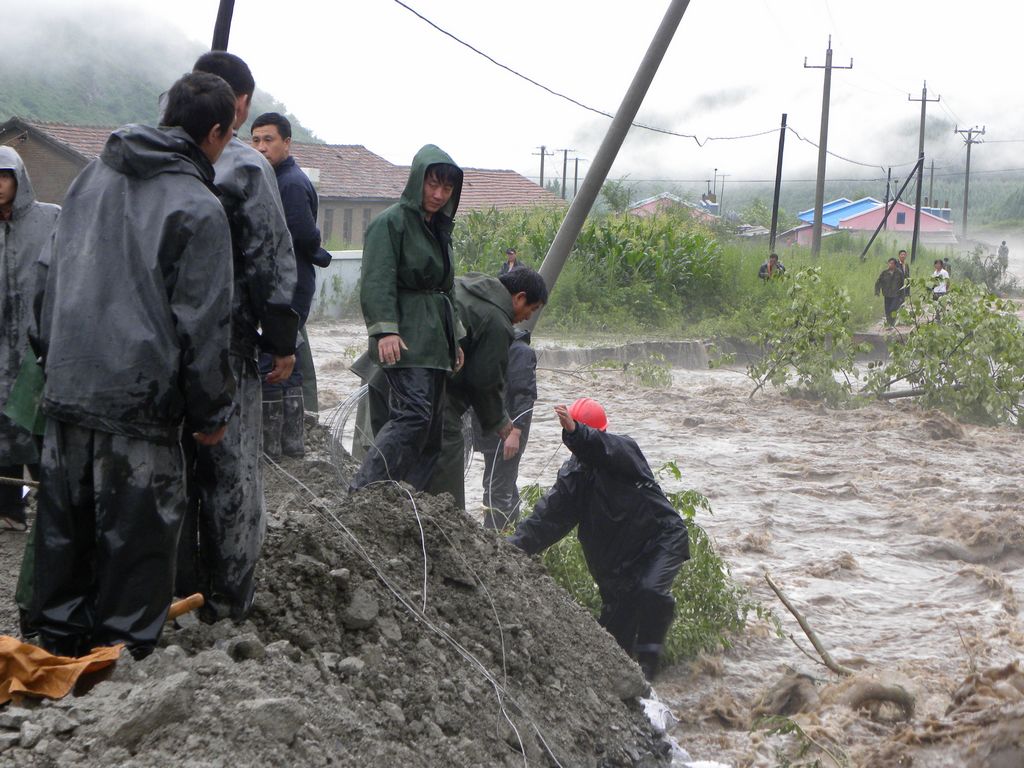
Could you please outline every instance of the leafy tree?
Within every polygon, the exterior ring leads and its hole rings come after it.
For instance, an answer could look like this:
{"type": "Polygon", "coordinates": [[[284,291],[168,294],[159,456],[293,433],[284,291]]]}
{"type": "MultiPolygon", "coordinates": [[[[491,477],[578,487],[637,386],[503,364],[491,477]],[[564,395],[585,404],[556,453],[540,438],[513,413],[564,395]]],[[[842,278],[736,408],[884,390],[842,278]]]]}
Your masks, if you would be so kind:
{"type": "Polygon", "coordinates": [[[621,180],[608,180],[602,186],[600,193],[611,212],[622,213],[626,211],[632,201],[633,187],[627,184],[624,178],[621,180]]]}
{"type": "Polygon", "coordinates": [[[1024,396],[1024,340],[1014,304],[999,298],[983,287],[961,281],[953,282],[947,294],[937,301],[932,298],[930,279],[914,279],[912,283],[912,295],[900,310],[897,323],[911,326],[910,333],[897,335],[889,344],[889,359],[885,365],[875,367],[868,375],[867,390],[881,394],[900,382],[920,391],[923,406],[940,408],[956,418],[982,424],[1021,423],[1022,410],[1021,401],[1024,396]]]}
{"type": "Polygon", "coordinates": [[[861,346],[854,344],[850,326],[850,299],[846,289],[822,283],[821,267],[814,266],[771,280],[765,290],[785,292],[786,301],[773,303],[766,315],[758,340],[762,355],[747,367],[747,374],[756,384],[751,397],[769,384],[784,389],[789,393],[823,399],[831,406],[843,404],[849,399],[852,388],[852,378],[856,378],[855,357],[861,346]]]}

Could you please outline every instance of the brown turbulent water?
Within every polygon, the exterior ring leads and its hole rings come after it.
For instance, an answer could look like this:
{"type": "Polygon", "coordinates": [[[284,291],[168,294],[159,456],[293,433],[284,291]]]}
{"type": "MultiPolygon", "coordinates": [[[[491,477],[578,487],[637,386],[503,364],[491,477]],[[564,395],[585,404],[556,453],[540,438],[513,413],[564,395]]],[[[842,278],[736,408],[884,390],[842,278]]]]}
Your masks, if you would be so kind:
{"type": "MultiPolygon", "coordinates": [[[[813,747],[804,761],[823,765],[1024,766],[1024,674],[1005,666],[1024,655],[1017,593],[1024,591],[1024,520],[1021,515],[1023,433],[1014,429],[964,426],[902,400],[844,412],[762,393],[750,400],[751,383],[737,371],[674,371],[670,389],[646,389],[610,370],[587,374],[540,370],[538,409],[519,481],[549,485],[566,454],[551,406],[587,394],[606,405],[611,429],[635,436],[654,467],[673,459],[684,472],[683,484],[709,496],[715,514],[700,521],[716,540],[735,577],[778,614],[785,632],[810,648],[795,621],[765,585],[762,574],[768,570],[804,614],[836,660],[873,679],[899,684],[916,696],[916,711],[907,723],[885,708],[873,714],[842,704],[844,683],[756,618],[731,650],[670,669],[656,687],[681,722],[670,732],[694,758],[744,766],[796,764],[800,739],[754,728],[754,707],[771,686],[795,671],[813,676],[812,701],[794,719],[831,757],[813,747]]],[[[322,410],[344,398],[359,384],[346,365],[366,345],[359,325],[336,323],[312,327],[311,342],[318,367],[322,410]]],[[[482,461],[476,460],[466,481],[469,513],[479,514],[482,461]]]]}

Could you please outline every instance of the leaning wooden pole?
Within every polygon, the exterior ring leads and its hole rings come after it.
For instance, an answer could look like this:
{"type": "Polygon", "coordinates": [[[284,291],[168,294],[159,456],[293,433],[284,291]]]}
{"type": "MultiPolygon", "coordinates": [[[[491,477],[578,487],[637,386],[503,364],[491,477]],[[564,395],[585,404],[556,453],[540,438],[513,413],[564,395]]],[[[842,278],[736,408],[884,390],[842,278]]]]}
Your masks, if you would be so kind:
{"type": "Polygon", "coordinates": [[[233,13],[234,4],[234,0],[220,0],[217,18],[216,20],[211,49],[215,51],[226,51],[228,47],[228,42],[233,13]]]}
{"type": "MultiPolygon", "coordinates": [[[[690,0],[671,0],[669,7],[636,73],[579,189],[578,195],[573,200],[540,268],[540,272],[549,289],[553,289],[559,275],[595,201],[656,73],[690,0]]],[[[532,328],[536,323],[539,313],[535,313],[527,327],[532,328]]]]}

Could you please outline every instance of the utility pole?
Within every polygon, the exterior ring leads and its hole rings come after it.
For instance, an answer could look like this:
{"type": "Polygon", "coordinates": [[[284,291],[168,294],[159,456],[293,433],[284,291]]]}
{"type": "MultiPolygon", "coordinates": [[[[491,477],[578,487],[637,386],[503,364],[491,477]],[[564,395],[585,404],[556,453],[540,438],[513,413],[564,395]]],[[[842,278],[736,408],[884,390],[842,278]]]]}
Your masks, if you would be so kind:
{"type": "Polygon", "coordinates": [[[719,178],[721,179],[721,191],[718,197],[719,215],[720,217],[724,217],[724,203],[722,202],[724,199],[724,192],[725,180],[727,176],[732,174],[719,174],[719,178]]]}
{"type": "Polygon", "coordinates": [[[561,198],[566,200],[567,172],[567,157],[569,152],[573,152],[576,150],[570,149],[556,150],[563,153],[563,170],[561,190],[561,198]]]}
{"type": "Polygon", "coordinates": [[[928,199],[929,203],[928,207],[934,209],[938,207],[935,202],[934,195],[934,176],[935,162],[933,157],[930,164],[929,187],[929,192],[928,199]]]}
{"type": "Polygon", "coordinates": [[[781,179],[785,138],[787,127],[787,113],[783,113],[781,119],[777,165],[773,201],[769,245],[769,253],[774,252],[776,239],[781,185],[781,179]]]}
{"type": "Polygon", "coordinates": [[[579,178],[579,165],[581,158],[577,156],[574,160],[575,164],[574,177],[574,191],[573,198],[575,198],[578,192],[579,178]]]}
{"type": "MultiPolygon", "coordinates": [[[[561,270],[607,177],[613,163],[687,8],[690,0],[670,0],[667,10],[617,110],[608,130],[591,162],[591,166],[583,181],[578,195],[572,202],[539,270],[549,289],[553,290],[561,270]]],[[[533,329],[541,313],[535,313],[524,327],[533,329]]]]}
{"type": "Polygon", "coordinates": [[[908,93],[908,101],[921,101],[921,113],[919,135],[919,155],[918,162],[919,166],[917,180],[914,224],[911,254],[911,264],[915,259],[919,240],[922,187],[922,179],[924,164],[924,148],[926,113],[926,106],[929,101],[938,102],[942,96],[931,99],[927,98],[927,86],[925,81],[923,85],[921,99],[914,99],[908,93]]]}
{"type": "Polygon", "coordinates": [[[967,226],[970,168],[971,148],[972,144],[981,143],[975,136],[986,134],[984,125],[980,130],[976,127],[964,130],[955,127],[953,132],[963,136],[967,149],[965,175],[965,181],[962,224],[962,232],[961,237],[966,240],[967,234],[967,226]]]}
{"type": "MultiPolygon", "coordinates": [[[[887,170],[887,177],[885,193],[885,210],[888,211],[888,207],[891,184],[891,166],[887,170]]],[[[883,218],[882,228],[887,229],[887,216],[883,218]]]]}
{"type": "Polygon", "coordinates": [[[831,35],[830,34],[826,54],[826,61],[824,66],[811,66],[807,64],[807,57],[805,57],[804,68],[819,69],[824,69],[824,77],[818,162],[816,183],[814,215],[812,229],[812,256],[817,257],[820,252],[821,240],[827,146],[831,80],[831,73],[833,69],[853,69],[853,61],[851,57],[849,66],[841,67],[832,65],[831,35]]]}
{"type": "Polygon", "coordinates": [[[545,157],[554,155],[554,152],[546,152],[546,146],[542,145],[537,148],[541,151],[538,153],[533,153],[536,157],[539,153],[540,157],[540,180],[539,185],[544,189],[544,177],[545,157]]]}
{"type": "Polygon", "coordinates": [[[226,51],[227,49],[234,5],[234,0],[220,0],[215,26],[211,50],[218,51],[226,51]]]}

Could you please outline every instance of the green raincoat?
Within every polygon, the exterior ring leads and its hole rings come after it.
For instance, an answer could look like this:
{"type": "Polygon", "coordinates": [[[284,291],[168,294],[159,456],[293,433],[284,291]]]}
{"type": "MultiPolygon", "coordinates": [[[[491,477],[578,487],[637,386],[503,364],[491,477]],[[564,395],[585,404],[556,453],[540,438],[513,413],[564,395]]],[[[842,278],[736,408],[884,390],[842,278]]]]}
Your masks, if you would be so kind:
{"type": "Polygon", "coordinates": [[[460,178],[448,203],[427,222],[422,204],[424,180],[428,166],[440,163],[454,164],[450,156],[434,145],[426,145],[417,152],[400,202],[388,208],[370,224],[365,235],[362,262],[361,305],[370,338],[369,349],[371,358],[378,363],[377,336],[398,333],[408,348],[393,367],[423,368],[449,370],[454,367],[458,320],[454,302],[454,267],[450,250],[452,222],[460,199],[462,182],[460,178]]]}

